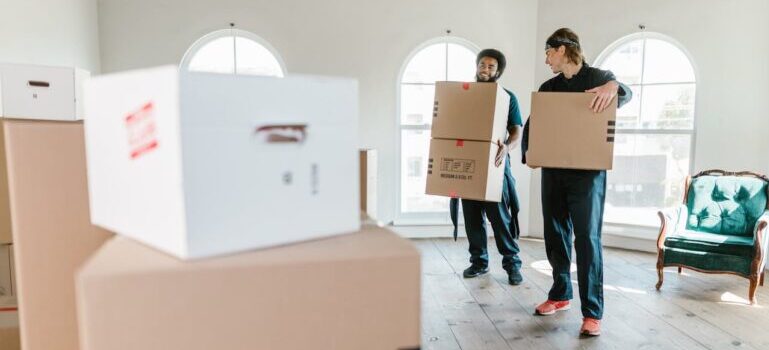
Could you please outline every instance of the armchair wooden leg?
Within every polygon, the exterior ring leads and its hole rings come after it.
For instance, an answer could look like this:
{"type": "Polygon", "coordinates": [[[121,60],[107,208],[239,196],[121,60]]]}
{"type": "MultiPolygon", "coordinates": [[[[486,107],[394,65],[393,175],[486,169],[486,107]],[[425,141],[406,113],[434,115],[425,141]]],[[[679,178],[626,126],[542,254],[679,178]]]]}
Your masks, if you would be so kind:
{"type": "Polygon", "coordinates": [[[756,305],[757,303],[756,297],[755,295],[756,289],[758,285],[759,276],[751,276],[750,279],[749,296],[750,304],[752,305],[756,305]]]}
{"type": "Polygon", "coordinates": [[[659,291],[663,283],[663,278],[664,274],[663,272],[663,268],[662,264],[658,263],[657,266],[658,277],[658,281],[656,285],[656,289],[659,291]]]}
{"type": "Polygon", "coordinates": [[[762,272],[760,276],[759,285],[762,286],[764,285],[764,282],[765,272],[762,272]]]}
{"type": "Polygon", "coordinates": [[[678,269],[678,273],[681,274],[682,272],[682,267],[679,266],[678,269]]]}

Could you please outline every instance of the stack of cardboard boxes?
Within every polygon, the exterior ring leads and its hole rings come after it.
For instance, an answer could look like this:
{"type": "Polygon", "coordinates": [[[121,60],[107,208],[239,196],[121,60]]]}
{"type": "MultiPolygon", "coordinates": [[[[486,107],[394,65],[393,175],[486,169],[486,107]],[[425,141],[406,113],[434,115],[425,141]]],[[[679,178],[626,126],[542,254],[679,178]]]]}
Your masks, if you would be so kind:
{"type": "Polygon", "coordinates": [[[360,226],[357,139],[357,85],[349,79],[301,76],[274,78],[179,72],[174,66],[95,77],[86,86],[86,136],[92,222],[119,234],[96,253],[77,275],[80,338],[83,350],[148,349],[410,349],[419,346],[420,277],[418,252],[411,244],[385,229],[360,226]]]}
{"type": "Polygon", "coordinates": [[[74,295],[74,272],[110,234],[91,225],[89,220],[84,148],[80,83],[88,77],[88,72],[79,69],[20,65],[0,65],[0,79],[5,153],[8,179],[16,285],[14,289],[18,302],[21,342],[25,350],[52,349],[78,349],[75,300],[74,295]]]}
{"type": "Polygon", "coordinates": [[[501,86],[495,83],[437,82],[432,126],[426,190],[427,194],[496,202],[501,201],[504,170],[504,166],[495,167],[495,160],[498,149],[497,141],[505,141],[507,133],[507,119],[509,111],[509,96],[501,86]]]}

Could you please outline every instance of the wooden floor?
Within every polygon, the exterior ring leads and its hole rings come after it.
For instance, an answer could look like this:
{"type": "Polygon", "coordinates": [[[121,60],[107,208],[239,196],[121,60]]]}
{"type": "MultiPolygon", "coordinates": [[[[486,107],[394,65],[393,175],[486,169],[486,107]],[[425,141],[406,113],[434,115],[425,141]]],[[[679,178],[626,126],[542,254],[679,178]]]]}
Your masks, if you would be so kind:
{"type": "Polygon", "coordinates": [[[604,252],[604,285],[605,308],[601,337],[581,339],[578,335],[581,317],[575,271],[572,277],[575,298],[571,310],[547,317],[533,315],[535,306],[545,300],[552,281],[542,240],[521,239],[524,283],[518,286],[509,285],[493,240],[488,240],[491,253],[490,274],[471,279],[462,278],[461,271],[468,266],[467,242],[464,238],[456,242],[450,239],[415,239],[415,243],[422,253],[423,303],[422,323],[423,349],[461,349],[465,350],[504,349],[769,349],[769,284],[758,289],[758,306],[749,306],[747,300],[748,280],[731,275],[707,275],[688,270],[679,275],[676,268],[667,268],[662,291],[656,291],[656,255],[608,248],[604,252]]]}

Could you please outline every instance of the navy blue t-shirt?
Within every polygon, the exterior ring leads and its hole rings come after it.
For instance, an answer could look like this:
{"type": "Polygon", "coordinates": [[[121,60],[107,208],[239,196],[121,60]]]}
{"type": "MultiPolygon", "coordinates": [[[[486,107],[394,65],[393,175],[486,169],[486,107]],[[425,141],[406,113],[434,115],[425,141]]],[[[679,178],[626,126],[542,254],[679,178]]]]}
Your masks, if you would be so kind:
{"type": "Polygon", "coordinates": [[[516,96],[509,89],[505,89],[510,98],[509,110],[507,124],[507,130],[512,130],[514,126],[522,126],[523,124],[518,102],[516,96]]]}

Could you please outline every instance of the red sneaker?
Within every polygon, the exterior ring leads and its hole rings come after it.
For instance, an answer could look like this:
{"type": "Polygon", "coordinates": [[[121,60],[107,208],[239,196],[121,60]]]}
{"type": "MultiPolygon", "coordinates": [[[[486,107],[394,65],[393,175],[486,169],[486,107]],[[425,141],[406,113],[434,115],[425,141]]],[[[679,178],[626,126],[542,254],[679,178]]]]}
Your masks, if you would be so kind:
{"type": "Polygon", "coordinates": [[[586,317],[583,319],[583,323],[580,330],[580,334],[590,336],[596,336],[600,335],[600,320],[592,318],[586,317]]]}
{"type": "Polygon", "coordinates": [[[562,301],[558,301],[548,300],[537,306],[535,310],[536,314],[545,316],[554,314],[558,311],[562,311],[570,309],[570,303],[568,300],[562,301]]]}

